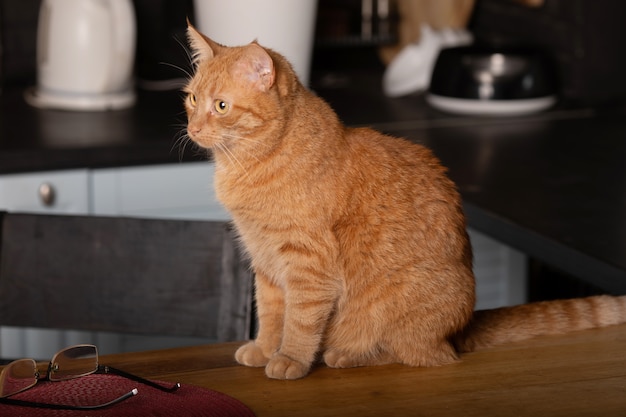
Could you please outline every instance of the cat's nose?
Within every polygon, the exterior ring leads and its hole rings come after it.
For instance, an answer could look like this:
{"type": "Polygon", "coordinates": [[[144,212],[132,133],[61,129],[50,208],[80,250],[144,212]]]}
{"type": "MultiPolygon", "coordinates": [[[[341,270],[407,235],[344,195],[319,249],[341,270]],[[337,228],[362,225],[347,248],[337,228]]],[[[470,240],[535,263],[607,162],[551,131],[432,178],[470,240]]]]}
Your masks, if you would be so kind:
{"type": "Polygon", "coordinates": [[[187,129],[188,134],[192,136],[195,135],[199,134],[201,130],[201,128],[193,125],[189,125],[188,124],[187,129]]]}

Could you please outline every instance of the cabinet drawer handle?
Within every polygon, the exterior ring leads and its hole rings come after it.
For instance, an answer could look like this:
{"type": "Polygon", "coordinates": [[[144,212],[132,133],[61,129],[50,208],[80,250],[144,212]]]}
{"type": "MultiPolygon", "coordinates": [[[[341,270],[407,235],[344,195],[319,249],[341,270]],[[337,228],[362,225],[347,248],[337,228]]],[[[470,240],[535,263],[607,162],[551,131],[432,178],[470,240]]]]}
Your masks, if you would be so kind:
{"type": "Polygon", "coordinates": [[[43,205],[48,207],[54,205],[56,195],[56,191],[53,185],[49,183],[42,183],[39,187],[38,191],[39,197],[43,205]]]}

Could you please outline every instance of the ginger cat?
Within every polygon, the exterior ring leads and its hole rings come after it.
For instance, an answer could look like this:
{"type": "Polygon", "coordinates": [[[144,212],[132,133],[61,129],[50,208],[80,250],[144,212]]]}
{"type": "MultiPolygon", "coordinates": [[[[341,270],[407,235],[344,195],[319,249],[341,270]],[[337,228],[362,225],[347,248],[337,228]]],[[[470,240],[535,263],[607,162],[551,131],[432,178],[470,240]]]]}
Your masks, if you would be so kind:
{"type": "Polygon", "coordinates": [[[412,366],[437,366],[458,361],[458,353],[543,334],[553,334],[626,322],[626,298],[605,296],[533,304],[473,313],[475,298],[471,251],[459,194],[438,160],[427,148],[365,128],[346,128],[326,103],[301,85],[286,58],[255,43],[240,47],[224,47],[210,40],[190,26],[188,32],[196,72],[186,88],[187,134],[198,145],[212,150],[216,166],[215,185],[218,198],[229,211],[254,268],[259,325],[257,338],[237,349],[236,360],[243,365],[264,367],[268,378],[293,379],[305,376],[319,355],[330,368],[400,363],[412,366]]]}

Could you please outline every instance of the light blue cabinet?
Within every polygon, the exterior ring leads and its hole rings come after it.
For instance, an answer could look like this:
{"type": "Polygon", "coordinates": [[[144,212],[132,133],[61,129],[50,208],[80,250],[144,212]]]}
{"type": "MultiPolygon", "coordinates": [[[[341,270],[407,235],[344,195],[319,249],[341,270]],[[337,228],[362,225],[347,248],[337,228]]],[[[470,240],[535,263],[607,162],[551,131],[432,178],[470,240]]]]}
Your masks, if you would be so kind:
{"type": "Polygon", "coordinates": [[[216,199],[213,187],[214,164],[207,162],[194,162],[196,163],[172,164],[117,168],[94,170],[91,174],[91,213],[99,215],[120,215],[127,216],[211,220],[227,220],[231,217],[216,199]]]}
{"type": "Polygon", "coordinates": [[[0,210],[5,210],[29,212],[40,212],[54,214],[85,214],[89,212],[89,170],[85,169],[53,171],[5,175],[0,175],[0,210]]]}

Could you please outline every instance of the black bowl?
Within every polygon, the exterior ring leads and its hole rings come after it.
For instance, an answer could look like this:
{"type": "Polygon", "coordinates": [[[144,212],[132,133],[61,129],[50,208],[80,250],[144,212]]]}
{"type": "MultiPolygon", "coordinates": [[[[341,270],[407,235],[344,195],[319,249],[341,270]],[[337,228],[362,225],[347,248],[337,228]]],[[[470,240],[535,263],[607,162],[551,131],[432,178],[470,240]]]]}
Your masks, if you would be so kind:
{"type": "Polygon", "coordinates": [[[426,98],[431,105],[440,109],[460,113],[483,114],[519,114],[543,110],[553,105],[556,101],[557,89],[554,69],[548,57],[539,51],[527,49],[500,49],[471,46],[444,49],[440,52],[434,67],[428,92],[426,98]]]}

